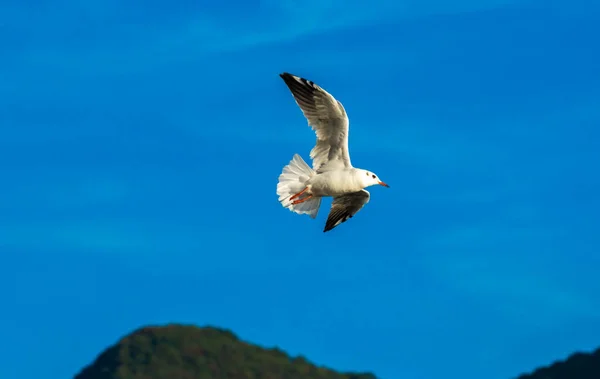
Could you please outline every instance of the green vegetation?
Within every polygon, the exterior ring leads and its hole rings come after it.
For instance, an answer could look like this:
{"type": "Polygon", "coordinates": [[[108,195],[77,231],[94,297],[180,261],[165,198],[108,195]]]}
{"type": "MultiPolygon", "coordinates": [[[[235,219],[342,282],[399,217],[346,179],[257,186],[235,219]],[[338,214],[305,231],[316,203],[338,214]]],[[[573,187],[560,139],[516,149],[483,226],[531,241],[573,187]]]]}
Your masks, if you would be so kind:
{"type": "Polygon", "coordinates": [[[594,352],[590,353],[574,353],[564,361],[560,361],[546,367],[539,368],[529,374],[519,376],[517,379],[600,379],[600,348],[594,352]]]}
{"type": "Polygon", "coordinates": [[[74,379],[377,379],[372,373],[339,373],[327,368],[315,366],[302,357],[293,358],[277,348],[267,349],[242,341],[229,331],[210,327],[201,328],[192,326],[176,325],[169,325],[162,327],[148,327],[142,328],[123,338],[120,342],[104,351],[92,364],[81,371],[74,379]]]}
{"type": "MultiPolygon", "coordinates": [[[[300,356],[294,358],[277,348],[267,349],[242,341],[230,331],[211,327],[203,328],[174,324],[161,327],[146,327],[135,331],[99,355],[96,360],[77,375],[74,379],[378,379],[371,373],[340,373],[324,367],[318,367],[300,356]]],[[[515,379],[600,379],[600,348],[592,353],[575,353],[564,361],[555,363],[550,366],[539,368],[529,374],[522,375],[515,379]]]]}

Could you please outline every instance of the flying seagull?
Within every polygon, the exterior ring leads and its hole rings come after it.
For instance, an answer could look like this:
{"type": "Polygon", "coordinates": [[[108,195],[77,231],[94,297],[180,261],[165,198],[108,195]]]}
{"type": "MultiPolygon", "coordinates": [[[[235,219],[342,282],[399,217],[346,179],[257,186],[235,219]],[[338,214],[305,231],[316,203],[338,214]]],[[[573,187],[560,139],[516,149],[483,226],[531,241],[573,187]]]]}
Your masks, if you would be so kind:
{"type": "Polygon", "coordinates": [[[355,215],[370,200],[370,193],[364,189],[375,184],[390,187],[371,171],[353,167],[350,160],[348,145],[349,121],[343,105],[326,91],[312,81],[287,73],[279,74],[291,92],[295,100],[317,137],[316,144],[309,154],[313,164],[312,168],[296,153],[289,164],[284,167],[278,179],[277,194],[283,207],[298,214],[308,214],[312,219],[316,218],[321,202],[322,197],[332,196],[333,200],[323,233],[327,232],[355,215]]]}

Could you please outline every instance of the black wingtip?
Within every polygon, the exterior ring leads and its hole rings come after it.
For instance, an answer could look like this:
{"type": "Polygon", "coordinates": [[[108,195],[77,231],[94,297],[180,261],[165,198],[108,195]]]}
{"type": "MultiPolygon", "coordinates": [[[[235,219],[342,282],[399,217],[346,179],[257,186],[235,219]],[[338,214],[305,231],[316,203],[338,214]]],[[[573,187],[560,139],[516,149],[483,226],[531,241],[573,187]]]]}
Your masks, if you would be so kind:
{"type": "Polygon", "coordinates": [[[279,75],[288,86],[295,82],[294,77],[293,75],[287,72],[282,72],[284,73],[280,73],[279,75]]]}
{"type": "Polygon", "coordinates": [[[326,222],[326,224],[324,228],[323,232],[327,232],[333,229],[337,226],[339,226],[332,222],[326,222]]]}

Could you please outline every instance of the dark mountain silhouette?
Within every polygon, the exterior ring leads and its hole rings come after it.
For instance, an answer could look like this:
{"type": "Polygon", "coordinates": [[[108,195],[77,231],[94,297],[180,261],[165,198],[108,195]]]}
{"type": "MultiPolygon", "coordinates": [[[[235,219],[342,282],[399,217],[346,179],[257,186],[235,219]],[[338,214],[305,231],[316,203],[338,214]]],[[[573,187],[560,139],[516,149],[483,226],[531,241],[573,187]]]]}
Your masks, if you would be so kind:
{"type": "MultiPolygon", "coordinates": [[[[315,366],[303,357],[291,357],[278,348],[263,348],[241,340],[229,330],[211,327],[200,327],[172,324],[171,325],[143,327],[124,337],[116,344],[110,347],[100,354],[93,363],[82,370],[74,379],[281,379],[377,379],[375,375],[370,373],[341,373],[328,368],[315,366]]],[[[600,379],[600,349],[590,353],[575,353],[563,361],[558,361],[548,366],[539,368],[528,374],[524,374],[514,379],[600,379]]]]}
{"type": "Polygon", "coordinates": [[[291,357],[277,348],[267,349],[242,341],[230,331],[212,327],[200,327],[172,324],[160,327],[143,327],[124,337],[116,344],[110,347],[100,354],[93,363],[82,370],[74,379],[266,379],[377,379],[372,373],[342,373],[323,367],[318,367],[302,357],[291,357]]]}
{"type": "Polygon", "coordinates": [[[558,361],[549,366],[539,368],[531,373],[519,376],[517,379],[600,379],[600,348],[591,353],[584,353],[578,352],[573,354],[563,361],[558,361]]]}

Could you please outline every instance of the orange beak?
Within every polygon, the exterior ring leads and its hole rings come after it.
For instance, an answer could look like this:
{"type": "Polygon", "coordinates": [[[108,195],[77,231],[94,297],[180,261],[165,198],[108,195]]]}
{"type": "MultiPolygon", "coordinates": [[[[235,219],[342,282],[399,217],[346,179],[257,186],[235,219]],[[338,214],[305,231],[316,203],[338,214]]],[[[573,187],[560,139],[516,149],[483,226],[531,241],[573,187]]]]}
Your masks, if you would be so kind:
{"type": "Polygon", "coordinates": [[[388,187],[391,187],[387,184],[381,181],[380,180],[378,184],[382,186],[390,188],[388,187]]]}

